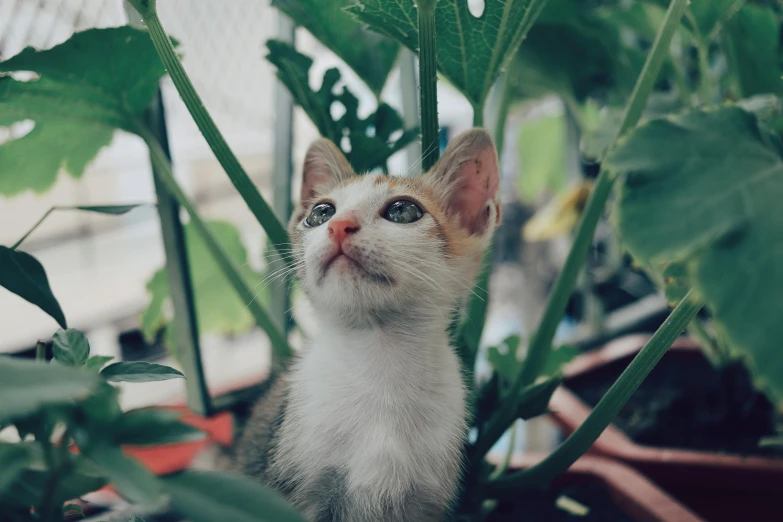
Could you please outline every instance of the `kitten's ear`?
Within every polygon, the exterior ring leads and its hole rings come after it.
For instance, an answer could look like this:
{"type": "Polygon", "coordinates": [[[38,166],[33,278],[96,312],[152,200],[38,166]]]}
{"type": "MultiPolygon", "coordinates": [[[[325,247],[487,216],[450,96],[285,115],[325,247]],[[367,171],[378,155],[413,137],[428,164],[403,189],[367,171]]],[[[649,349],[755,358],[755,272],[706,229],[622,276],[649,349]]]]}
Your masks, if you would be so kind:
{"type": "Polygon", "coordinates": [[[312,198],[327,190],[341,181],[355,174],[345,156],[333,142],[324,138],[318,138],[309,148],[304,159],[302,183],[300,198],[301,205],[306,206],[312,198]]]}
{"type": "Polygon", "coordinates": [[[461,134],[450,143],[439,160],[428,175],[431,179],[449,215],[457,215],[462,226],[474,234],[484,234],[491,223],[495,227],[500,216],[500,208],[497,199],[497,193],[499,185],[499,168],[496,150],[492,139],[486,130],[475,128],[461,134]],[[496,222],[490,223],[491,218],[496,222]]]}

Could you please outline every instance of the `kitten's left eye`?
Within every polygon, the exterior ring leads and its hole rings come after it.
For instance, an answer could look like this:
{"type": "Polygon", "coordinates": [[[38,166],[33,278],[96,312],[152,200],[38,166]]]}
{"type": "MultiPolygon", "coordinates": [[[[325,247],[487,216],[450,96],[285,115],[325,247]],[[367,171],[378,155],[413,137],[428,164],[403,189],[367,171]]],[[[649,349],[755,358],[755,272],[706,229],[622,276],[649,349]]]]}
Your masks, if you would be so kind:
{"type": "Polygon", "coordinates": [[[321,225],[330,219],[335,214],[336,210],[332,204],[328,203],[322,203],[315,205],[304,222],[305,226],[310,227],[316,227],[321,225]]]}
{"type": "Polygon", "coordinates": [[[408,200],[399,200],[391,203],[386,209],[383,214],[383,217],[388,220],[395,223],[406,224],[414,222],[420,219],[423,215],[422,209],[414,203],[408,200]]]}

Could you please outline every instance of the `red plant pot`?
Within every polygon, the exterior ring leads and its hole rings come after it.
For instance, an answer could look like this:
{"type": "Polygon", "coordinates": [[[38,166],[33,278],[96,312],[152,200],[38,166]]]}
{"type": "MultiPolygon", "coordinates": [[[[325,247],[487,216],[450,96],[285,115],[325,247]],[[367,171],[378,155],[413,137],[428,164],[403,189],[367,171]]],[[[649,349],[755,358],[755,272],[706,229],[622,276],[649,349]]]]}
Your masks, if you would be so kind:
{"type": "MultiPolygon", "coordinates": [[[[779,522],[783,517],[780,500],[783,495],[783,459],[748,456],[648,446],[635,443],[616,426],[610,425],[592,446],[590,453],[610,458],[630,465],[661,486],[675,497],[711,522],[779,522]]],[[[582,379],[610,364],[632,359],[649,339],[648,335],[633,335],[620,338],[595,351],[580,355],[566,367],[564,384],[554,393],[550,406],[554,420],[569,435],[590,415],[591,408],[569,389],[569,381],[579,375],[582,379]]],[[[665,357],[679,358],[703,357],[698,344],[687,338],[678,338],[665,357]]]]}
{"type": "MultiPolygon", "coordinates": [[[[635,522],[708,522],[695,514],[646,478],[633,469],[621,463],[597,456],[585,455],[580,458],[563,474],[553,482],[553,486],[566,486],[593,481],[601,483],[609,494],[615,506],[635,522]]],[[[512,459],[510,468],[523,469],[530,467],[543,459],[545,455],[525,455],[512,459]]],[[[524,519],[524,506],[520,506],[520,520],[524,519]]]]}

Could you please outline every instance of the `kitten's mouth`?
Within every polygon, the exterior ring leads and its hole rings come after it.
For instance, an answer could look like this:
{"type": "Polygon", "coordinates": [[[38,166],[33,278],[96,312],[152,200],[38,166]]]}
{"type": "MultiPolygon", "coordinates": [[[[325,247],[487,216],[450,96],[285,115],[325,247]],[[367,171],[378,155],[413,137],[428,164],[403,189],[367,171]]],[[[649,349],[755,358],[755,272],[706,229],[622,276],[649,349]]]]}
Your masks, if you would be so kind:
{"type": "Polygon", "coordinates": [[[325,277],[330,268],[337,263],[347,263],[358,273],[364,277],[375,282],[390,285],[394,284],[394,280],[389,276],[371,271],[364,267],[361,262],[360,262],[353,257],[347,254],[343,250],[339,250],[328,259],[324,265],[322,273],[321,280],[325,277]]]}

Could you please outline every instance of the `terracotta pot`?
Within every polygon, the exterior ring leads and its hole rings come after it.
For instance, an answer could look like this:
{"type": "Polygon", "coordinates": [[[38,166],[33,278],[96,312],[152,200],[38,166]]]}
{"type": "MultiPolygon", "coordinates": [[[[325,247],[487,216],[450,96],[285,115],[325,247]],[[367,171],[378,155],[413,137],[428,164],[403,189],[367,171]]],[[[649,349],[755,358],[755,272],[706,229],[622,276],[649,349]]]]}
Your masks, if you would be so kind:
{"type": "MultiPolygon", "coordinates": [[[[698,516],[633,469],[618,462],[596,456],[586,455],[579,459],[562,475],[552,483],[556,486],[563,486],[592,481],[598,481],[606,488],[615,505],[630,518],[636,522],[708,522],[698,516]]],[[[511,468],[523,469],[531,466],[542,459],[544,455],[526,455],[512,459],[511,468]]],[[[524,507],[520,507],[520,514],[524,515],[524,507]]]]}
{"type": "MultiPolygon", "coordinates": [[[[783,517],[780,500],[783,495],[783,459],[778,459],[656,447],[637,444],[616,426],[610,425],[593,445],[590,452],[626,463],[638,470],[711,522],[779,522],[783,517]]],[[[590,414],[591,408],[568,389],[569,378],[584,375],[621,360],[630,361],[651,336],[645,335],[633,335],[620,338],[595,351],[578,356],[565,370],[566,380],[553,396],[550,406],[554,420],[570,435],[590,414]]],[[[678,338],[665,357],[703,357],[697,344],[688,338],[678,338]]]]}

